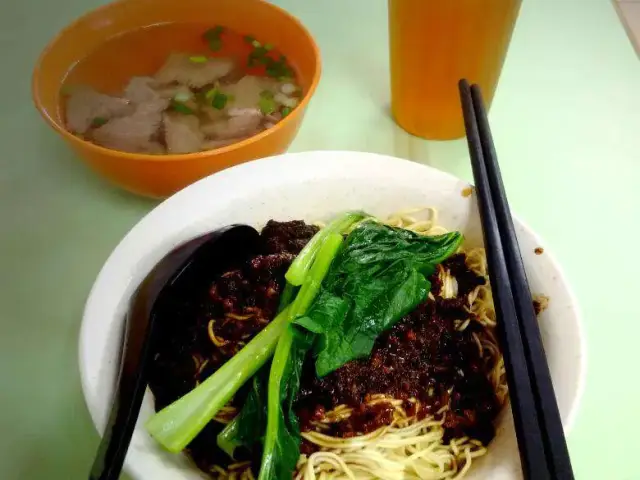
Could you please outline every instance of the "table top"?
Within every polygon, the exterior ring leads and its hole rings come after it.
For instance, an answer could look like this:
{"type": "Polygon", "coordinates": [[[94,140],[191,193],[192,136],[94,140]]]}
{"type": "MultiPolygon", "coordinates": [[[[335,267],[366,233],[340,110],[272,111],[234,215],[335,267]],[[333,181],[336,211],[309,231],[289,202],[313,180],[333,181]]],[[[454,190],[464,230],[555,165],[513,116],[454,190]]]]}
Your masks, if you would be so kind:
{"type": "MultiPolygon", "coordinates": [[[[636,215],[640,208],[637,186],[640,176],[640,65],[609,0],[540,0],[524,2],[490,117],[512,208],[544,237],[565,268],[582,306],[588,339],[588,373],[586,390],[577,422],[568,439],[577,479],[640,480],[634,461],[639,423],[635,411],[640,400],[640,385],[632,369],[640,322],[630,300],[635,297],[637,255],[627,253],[626,244],[636,239],[640,232],[636,215]]],[[[0,81],[4,104],[0,114],[0,296],[0,479],[85,479],[98,441],[82,398],[77,363],[77,343],[83,305],[99,268],[124,234],[156,204],[115,189],[86,169],[37,115],[29,99],[29,77],[37,55],[49,38],[75,17],[100,4],[100,0],[64,0],[46,12],[40,0],[25,0],[4,4],[0,18],[0,53],[5,65],[0,81]]],[[[395,126],[388,113],[389,91],[385,2],[367,0],[277,1],[299,17],[314,34],[322,50],[324,69],[322,82],[291,151],[319,149],[354,149],[390,154],[428,164],[470,180],[471,175],[465,141],[429,142],[414,138],[395,126]]]]}

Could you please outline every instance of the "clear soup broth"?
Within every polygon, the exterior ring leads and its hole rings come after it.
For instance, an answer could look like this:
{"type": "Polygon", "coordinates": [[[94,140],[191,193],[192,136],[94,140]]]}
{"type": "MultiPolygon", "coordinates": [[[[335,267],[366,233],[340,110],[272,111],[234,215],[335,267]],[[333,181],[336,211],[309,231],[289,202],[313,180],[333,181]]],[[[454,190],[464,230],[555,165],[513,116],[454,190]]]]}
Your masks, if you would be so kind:
{"type": "Polygon", "coordinates": [[[162,24],[135,30],[107,41],[75,66],[69,73],[62,88],[64,116],[67,128],[73,133],[85,139],[109,148],[132,152],[157,154],[188,153],[216,148],[236,142],[272,127],[296,107],[302,94],[294,67],[273,45],[264,44],[248,35],[220,26],[193,24],[162,24]]]}

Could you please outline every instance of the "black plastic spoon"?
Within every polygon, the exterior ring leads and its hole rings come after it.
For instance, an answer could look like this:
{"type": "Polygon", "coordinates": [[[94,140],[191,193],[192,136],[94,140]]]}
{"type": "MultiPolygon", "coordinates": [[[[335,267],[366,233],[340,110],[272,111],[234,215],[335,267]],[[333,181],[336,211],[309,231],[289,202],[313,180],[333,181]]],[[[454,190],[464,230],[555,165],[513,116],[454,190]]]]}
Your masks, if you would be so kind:
{"type": "Polygon", "coordinates": [[[118,480],[137,419],[147,384],[149,362],[154,342],[162,328],[158,312],[162,307],[160,299],[171,297],[172,289],[185,288],[205,273],[209,275],[219,273],[259,252],[261,244],[259,234],[254,228],[244,225],[231,225],[193,239],[165,256],[143,280],[134,295],[125,320],[125,331],[122,345],[119,377],[110,415],[89,476],[89,480],[118,480]]]}

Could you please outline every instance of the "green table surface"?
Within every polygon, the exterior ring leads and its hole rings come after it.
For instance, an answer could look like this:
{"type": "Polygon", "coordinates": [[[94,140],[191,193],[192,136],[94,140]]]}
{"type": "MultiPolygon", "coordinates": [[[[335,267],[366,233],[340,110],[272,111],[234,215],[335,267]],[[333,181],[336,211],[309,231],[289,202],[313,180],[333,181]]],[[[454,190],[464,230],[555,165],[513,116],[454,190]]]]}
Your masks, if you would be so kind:
{"type": "MultiPolygon", "coordinates": [[[[638,255],[632,250],[639,235],[640,127],[640,65],[609,0],[525,0],[490,116],[512,207],[544,237],[563,264],[581,303],[588,336],[588,379],[580,413],[568,440],[577,479],[640,480],[635,461],[638,444],[640,389],[636,367],[640,326],[636,304],[638,255]]],[[[98,0],[66,0],[50,3],[37,0],[3,3],[0,15],[0,55],[2,59],[0,125],[0,449],[0,479],[85,479],[98,440],[82,398],[77,363],[78,334],[84,302],[100,267],[121,238],[155,203],[113,188],[84,167],[41,120],[30,102],[29,81],[36,57],[50,37],[77,16],[102,2],[98,0]]],[[[324,76],[291,152],[316,149],[351,149],[391,154],[428,164],[469,179],[471,175],[465,142],[426,142],[410,136],[393,124],[388,114],[389,90],[387,49],[386,2],[379,0],[282,0],[277,2],[301,18],[314,34],[323,52],[324,76]]]]}

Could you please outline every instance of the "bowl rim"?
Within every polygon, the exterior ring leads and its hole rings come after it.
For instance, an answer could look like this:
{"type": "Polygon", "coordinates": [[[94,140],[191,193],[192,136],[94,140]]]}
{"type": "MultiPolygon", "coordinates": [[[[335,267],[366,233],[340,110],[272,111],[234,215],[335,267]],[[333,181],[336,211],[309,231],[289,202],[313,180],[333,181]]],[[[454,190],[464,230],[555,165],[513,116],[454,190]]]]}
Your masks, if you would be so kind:
{"type": "Polygon", "coordinates": [[[305,35],[314,53],[315,63],[313,76],[308,89],[298,105],[289,115],[278,122],[273,127],[242,140],[223,147],[184,154],[170,154],[156,155],[152,154],[127,152],[104,147],[83,139],[71,133],[52,117],[45,108],[39,94],[42,81],[42,64],[44,59],[53,49],[58,42],[76,26],[86,21],[91,17],[109,9],[128,3],[133,0],[117,0],[98,7],[82,14],[61,30],[50,40],[39,55],[32,73],[31,86],[32,99],[36,108],[45,121],[62,136],[71,142],[101,154],[108,154],[123,160],[131,160],[157,162],[162,162],[188,160],[195,160],[209,157],[213,154],[225,154],[245,147],[259,141],[281,129],[296,116],[301,114],[305,110],[319,83],[322,71],[321,53],[317,43],[309,31],[299,19],[281,7],[265,0],[253,0],[273,9],[297,25],[305,35]]]}
{"type": "MultiPolygon", "coordinates": [[[[433,171],[439,175],[467,185],[473,184],[451,174],[427,165],[383,154],[353,151],[328,151],[309,151],[277,155],[234,166],[206,177],[187,187],[152,209],[143,217],[125,234],[112,251],[97,275],[86,301],[78,341],[78,359],[84,400],[95,428],[101,436],[102,430],[97,414],[101,407],[92,403],[90,392],[96,391],[91,385],[89,365],[85,360],[90,349],[90,342],[94,337],[88,319],[96,310],[96,294],[99,286],[103,287],[105,272],[114,259],[119,259],[122,251],[128,248],[128,244],[143,231],[156,224],[162,219],[169,203],[184,203],[194,191],[201,191],[207,189],[212,178],[233,169],[236,174],[243,170],[251,170],[252,166],[279,163],[284,159],[289,159],[300,165],[305,156],[322,155],[339,157],[342,161],[352,155],[364,156],[373,161],[391,161],[433,171]]],[[[565,434],[569,434],[573,427],[581,405],[585,389],[588,358],[586,330],[580,305],[564,270],[552,252],[545,246],[545,255],[560,283],[565,287],[568,300],[574,312],[574,341],[578,344],[580,356],[577,362],[577,375],[575,387],[569,408],[563,423],[565,434]]],[[[547,245],[540,236],[514,213],[513,217],[516,224],[539,245],[547,245]]],[[[135,460],[126,459],[125,468],[135,478],[139,478],[135,460]]]]}

